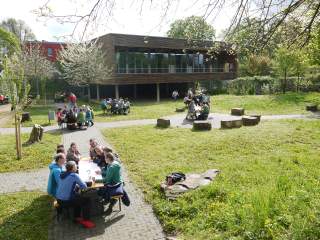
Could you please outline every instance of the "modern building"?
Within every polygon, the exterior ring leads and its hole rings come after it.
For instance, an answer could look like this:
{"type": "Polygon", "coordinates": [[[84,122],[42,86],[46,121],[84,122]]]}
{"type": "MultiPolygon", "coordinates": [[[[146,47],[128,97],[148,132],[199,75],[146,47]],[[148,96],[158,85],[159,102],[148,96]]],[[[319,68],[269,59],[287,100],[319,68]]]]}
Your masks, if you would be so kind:
{"type": "Polygon", "coordinates": [[[135,98],[138,96],[155,96],[159,102],[161,96],[169,96],[170,92],[176,89],[180,92],[184,92],[197,81],[204,81],[227,80],[236,78],[237,66],[236,53],[232,51],[231,46],[223,42],[204,41],[191,43],[184,39],[176,39],[164,37],[157,37],[133,35],[117,34],[111,33],[98,38],[98,43],[101,44],[106,56],[106,63],[111,66],[112,72],[110,77],[100,82],[95,82],[96,86],[91,86],[91,93],[95,92],[97,98],[109,96],[116,97],[122,96],[135,98]]]}

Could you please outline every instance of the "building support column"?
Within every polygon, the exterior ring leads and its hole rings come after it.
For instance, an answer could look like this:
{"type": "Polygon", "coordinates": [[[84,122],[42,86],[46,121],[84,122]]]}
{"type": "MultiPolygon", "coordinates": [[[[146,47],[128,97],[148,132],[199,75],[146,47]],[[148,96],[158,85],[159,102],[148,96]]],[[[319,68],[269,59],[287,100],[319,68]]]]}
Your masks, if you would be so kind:
{"type": "Polygon", "coordinates": [[[118,99],[119,99],[119,85],[115,85],[115,98],[118,99]]]}
{"type": "Polygon", "coordinates": [[[157,96],[157,102],[160,102],[160,84],[158,83],[156,84],[157,96]]]}
{"type": "Polygon", "coordinates": [[[134,88],[133,90],[134,92],[133,91],[134,99],[138,98],[137,97],[137,84],[134,84],[133,88],[134,88]]]}
{"type": "Polygon", "coordinates": [[[100,100],[100,88],[98,83],[96,86],[96,90],[97,100],[100,100]]]}

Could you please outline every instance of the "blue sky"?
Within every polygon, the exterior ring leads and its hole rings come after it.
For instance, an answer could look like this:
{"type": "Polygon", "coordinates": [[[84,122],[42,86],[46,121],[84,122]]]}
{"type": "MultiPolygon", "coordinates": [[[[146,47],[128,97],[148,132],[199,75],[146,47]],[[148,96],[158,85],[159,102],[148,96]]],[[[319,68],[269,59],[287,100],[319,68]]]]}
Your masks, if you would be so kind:
{"type": "MultiPolygon", "coordinates": [[[[190,0],[173,0],[173,5],[165,18],[161,22],[165,0],[156,0],[151,6],[150,1],[146,0],[142,13],[140,15],[140,7],[139,0],[117,0],[116,5],[113,11],[113,15],[111,21],[106,21],[107,17],[103,16],[98,22],[98,25],[88,30],[88,38],[96,37],[111,32],[116,33],[135,34],[157,36],[164,36],[168,30],[170,25],[174,20],[187,17],[191,15],[199,15],[203,14],[207,0],[200,0],[196,1],[190,0]],[[198,4],[192,5],[193,2],[198,4]]],[[[54,41],[65,35],[69,35],[73,29],[73,25],[67,24],[61,24],[53,20],[44,22],[43,19],[40,19],[32,12],[48,0],[2,0],[0,11],[0,20],[11,17],[24,20],[33,30],[38,40],[54,41]]],[[[90,8],[93,0],[51,0],[50,6],[55,13],[60,15],[69,14],[82,12],[90,8]]],[[[227,6],[219,13],[213,13],[207,20],[217,31],[217,36],[227,27],[233,12],[232,6],[227,6]]],[[[75,38],[79,37],[82,31],[81,26],[76,33],[75,38]]]]}

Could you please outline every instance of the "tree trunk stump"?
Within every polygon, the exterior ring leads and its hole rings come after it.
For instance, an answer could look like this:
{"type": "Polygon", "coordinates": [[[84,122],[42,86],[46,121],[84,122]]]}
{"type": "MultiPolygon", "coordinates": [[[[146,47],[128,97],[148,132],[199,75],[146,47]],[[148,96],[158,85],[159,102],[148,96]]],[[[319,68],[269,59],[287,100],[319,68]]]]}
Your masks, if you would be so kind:
{"type": "Polygon", "coordinates": [[[257,114],[250,114],[250,117],[256,117],[258,122],[259,123],[261,119],[261,115],[257,114]]]}
{"type": "Polygon", "coordinates": [[[157,127],[163,128],[167,128],[170,127],[170,121],[169,119],[161,118],[159,119],[157,119],[157,127]]]}
{"type": "Polygon", "coordinates": [[[319,109],[318,108],[317,104],[310,104],[306,106],[306,110],[308,111],[315,112],[319,109]]]}
{"type": "Polygon", "coordinates": [[[243,108],[232,108],[231,111],[231,115],[238,116],[243,116],[245,111],[243,108]]]}
{"type": "Polygon", "coordinates": [[[240,128],[241,127],[243,123],[242,124],[242,119],[237,119],[239,120],[222,120],[221,123],[221,128],[226,129],[236,128],[240,128]]]}
{"type": "Polygon", "coordinates": [[[244,126],[253,126],[258,124],[259,122],[258,118],[256,117],[248,116],[244,116],[246,117],[242,117],[242,121],[244,126]]]}
{"type": "Polygon", "coordinates": [[[211,122],[209,121],[194,121],[193,124],[193,129],[196,130],[211,130],[212,128],[211,122]]]}
{"type": "Polygon", "coordinates": [[[32,129],[28,142],[30,144],[37,142],[40,142],[42,139],[44,130],[43,127],[37,124],[35,124],[32,129]]]}
{"type": "Polygon", "coordinates": [[[23,114],[22,112],[21,118],[21,122],[30,121],[31,120],[30,113],[28,112],[24,112],[23,114]]]}

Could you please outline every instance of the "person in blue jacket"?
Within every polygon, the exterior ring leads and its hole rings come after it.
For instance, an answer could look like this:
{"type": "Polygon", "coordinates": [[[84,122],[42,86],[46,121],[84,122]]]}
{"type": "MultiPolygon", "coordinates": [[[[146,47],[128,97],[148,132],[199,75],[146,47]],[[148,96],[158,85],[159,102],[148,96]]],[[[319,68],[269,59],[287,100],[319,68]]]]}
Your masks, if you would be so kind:
{"type": "Polygon", "coordinates": [[[60,177],[60,175],[63,170],[66,159],[65,154],[61,153],[59,153],[54,156],[54,163],[51,163],[49,166],[50,172],[48,182],[47,190],[48,194],[54,197],[56,197],[56,191],[59,183],[60,177]]]}
{"type": "Polygon", "coordinates": [[[81,224],[86,228],[92,228],[96,225],[88,219],[90,219],[90,211],[91,205],[90,198],[84,197],[80,195],[77,191],[78,189],[82,190],[87,188],[86,183],[81,180],[79,176],[76,172],[78,167],[74,161],[70,161],[66,163],[66,172],[61,173],[58,188],[56,194],[57,202],[61,207],[66,208],[72,207],[74,210],[74,221],[81,224]]]}

